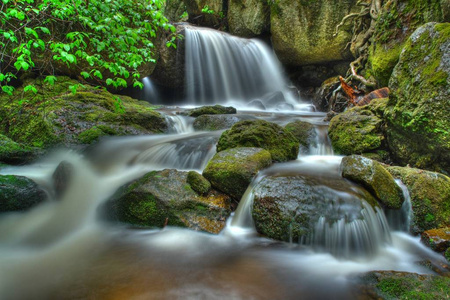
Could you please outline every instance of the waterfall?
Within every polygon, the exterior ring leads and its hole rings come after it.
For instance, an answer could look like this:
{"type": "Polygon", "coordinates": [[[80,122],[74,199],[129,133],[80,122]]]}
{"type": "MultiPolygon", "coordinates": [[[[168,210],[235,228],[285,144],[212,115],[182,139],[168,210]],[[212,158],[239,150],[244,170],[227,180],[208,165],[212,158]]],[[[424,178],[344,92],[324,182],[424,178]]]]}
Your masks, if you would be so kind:
{"type": "Polygon", "coordinates": [[[185,35],[186,45],[186,85],[188,101],[192,104],[202,105],[212,103],[222,103],[232,101],[245,104],[256,98],[263,103],[264,107],[273,107],[289,104],[293,106],[297,104],[297,100],[287,88],[287,84],[282,74],[280,65],[270,48],[260,41],[240,38],[221,32],[209,29],[186,27],[185,35]]]}

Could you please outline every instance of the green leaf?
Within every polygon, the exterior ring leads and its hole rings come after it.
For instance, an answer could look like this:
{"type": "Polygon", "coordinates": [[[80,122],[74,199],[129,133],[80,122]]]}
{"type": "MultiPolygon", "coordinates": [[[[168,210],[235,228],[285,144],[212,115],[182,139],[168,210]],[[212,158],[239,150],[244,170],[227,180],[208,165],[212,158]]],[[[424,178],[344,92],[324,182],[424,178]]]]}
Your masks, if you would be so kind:
{"type": "Polygon", "coordinates": [[[47,76],[46,77],[44,80],[44,83],[47,83],[51,85],[54,85],[55,81],[57,81],[57,78],[55,76],[51,75],[47,76]]]}
{"type": "Polygon", "coordinates": [[[84,71],[79,74],[84,77],[86,79],[91,77],[91,75],[87,72],[84,71]]]}
{"type": "Polygon", "coordinates": [[[28,85],[24,87],[24,92],[28,92],[30,91],[35,94],[37,93],[37,90],[35,86],[31,84],[28,85]]]}
{"type": "Polygon", "coordinates": [[[7,94],[10,95],[12,95],[14,91],[14,87],[7,85],[3,86],[2,87],[2,91],[7,94]]]}
{"type": "Polygon", "coordinates": [[[95,70],[94,72],[94,76],[99,77],[97,78],[103,79],[103,75],[102,74],[99,70],[95,70]]]}
{"type": "Polygon", "coordinates": [[[34,29],[27,27],[25,27],[25,33],[28,35],[33,35],[36,39],[38,38],[38,34],[37,33],[34,29]]]}

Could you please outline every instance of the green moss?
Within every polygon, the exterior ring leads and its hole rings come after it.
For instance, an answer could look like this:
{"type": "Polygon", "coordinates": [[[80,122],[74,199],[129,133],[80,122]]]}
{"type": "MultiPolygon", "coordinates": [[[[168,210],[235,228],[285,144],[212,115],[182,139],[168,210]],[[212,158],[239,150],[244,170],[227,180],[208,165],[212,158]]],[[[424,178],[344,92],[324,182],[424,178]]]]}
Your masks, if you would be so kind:
{"type": "Polygon", "coordinates": [[[217,151],[219,152],[227,149],[239,147],[256,147],[265,149],[269,151],[273,160],[278,162],[296,159],[299,151],[299,141],[289,132],[285,130],[279,125],[262,120],[249,120],[247,121],[241,121],[233,125],[231,129],[224,132],[219,139],[217,146],[217,151]]]}
{"type": "Polygon", "coordinates": [[[236,114],[236,109],[232,107],[226,107],[219,105],[216,105],[212,106],[204,106],[190,110],[187,114],[192,117],[197,117],[203,115],[210,114],[208,115],[225,114],[236,114]]]}
{"type": "Polygon", "coordinates": [[[369,67],[369,71],[368,75],[375,77],[378,83],[378,86],[383,87],[388,86],[389,80],[391,76],[393,70],[399,59],[400,54],[404,44],[396,44],[390,48],[386,48],[381,46],[377,47],[375,43],[370,47],[368,61],[369,67]]]}
{"type": "Polygon", "coordinates": [[[194,171],[189,171],[187,175],[187,181],[190,186],[195,191],[200,195],[204,195],[208,193],[211,189],[211,185],[208,180],[198,173],[194,171]]]}
{"type": "Polygon", "coordinates": [[[448,262],[449,261],[450,263],[450,247],[448,248],[447,249],[444,254],[444,255],[448,262]]]}
{"type": "Polygon", "coordinates": [[[382,278],[376,286],[380,290],[382,295],[388,299],[440,299],[444,299],[450,297],[450,278],[435,276],[429,279],[425,279],[417,278],[413,276],[404,275],[400,277],[382,278]]]}

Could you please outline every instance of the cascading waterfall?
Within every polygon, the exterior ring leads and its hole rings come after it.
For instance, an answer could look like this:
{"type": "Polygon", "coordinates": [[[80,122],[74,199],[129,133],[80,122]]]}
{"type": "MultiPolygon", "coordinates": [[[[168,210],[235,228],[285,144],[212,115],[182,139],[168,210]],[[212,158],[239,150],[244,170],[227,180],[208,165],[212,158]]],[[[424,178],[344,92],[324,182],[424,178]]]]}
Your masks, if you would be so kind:
{"type": "Polygon", "coordinates": [[[186,53],[185,55],[186,83],[188,102],[194,104],[204,104],[233,102],[244,105],[255,99],[261,100],[266,107],[274,108],[278,105],[286,102],[294,106],[298,104],[299,99],[295,99],[293,95],[287,88],[287,84],[282,75],[281,68],[275,56],[267,46],[259,41],[235,37],[222,32],[203,28],[186,27],[185,34],[186,53]],[[273,99],[269,101],[263,101],[268,97],[273,99]]]}

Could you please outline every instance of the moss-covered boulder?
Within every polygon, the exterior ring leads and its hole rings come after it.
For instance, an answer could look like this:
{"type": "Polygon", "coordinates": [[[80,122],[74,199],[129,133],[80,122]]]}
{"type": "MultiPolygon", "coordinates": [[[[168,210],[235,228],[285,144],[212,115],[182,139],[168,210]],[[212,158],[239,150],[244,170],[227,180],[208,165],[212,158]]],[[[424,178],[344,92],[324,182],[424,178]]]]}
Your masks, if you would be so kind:
{"type": "Polygon", "coordinates": [[[350,25],[342,26],[336,36],[333,35],[336,31],[336,27],[341,21],[343,17],[352,12],[360,11],[354,0],[346,1],[333,0],[329,1],[313,1],[295,0],[293,1],[273,1],[271,5],[271,30],[273,47],[279,59],[285,64],[292,66],[296,66],[328,63],[343,60],[347,60],[352,57],[347,47],[351,39],[352,35],[350,25]]]}
{"type": "Polygon", "coordinates": [[[29,162],[37,157],[43,153],[42,151],[37,148],[31,147],[15,142],[9,138],[4,135],[0,134],[0,162],[11,164],[16,164],[29,162]]]}
{"type": "Polygon", "coordinates": [[[429,274],[421,274],[393,271],[374,271],[359,276],[359,277],[356,281],[360,283],[360,286],[365,292],[366,297],[354,297],[358,299],[430,299],[446,299],[450,293],[450,277],[447,277],[429,274]],[[366,298],[368,294],[370,297],[366,298]]]}
{"type": "Polygon", "coordinates": [[[287,131],[293,134],[293,135],[300,143],[300,153],[308,153],[310,147],[317,147],[317,131],[315,130],[315,126],[310,123],[298,120],[293,122],[288,123],[284,128],[287,131]]]}
{"type": "Polygon", "coordinates": [[[232,128],[224,132],[221,136],[216,147],[218,152],[231,148],[242,147],[257,147],[265,149],[269,151],[274,161],[282,162],[296,159],[299,151],[299,142],[292,134],[277,124],[262,120],[251,120],[247,121],[242,121],[234,124],[232,128]]]}
{"type": "Polygon", "coordinates": [[[55,85],[51,86],[39,79],[29,82],[38,88],[37,93],[25,92],[23,87],[18,88],[12,96],[0,95],[0,133],[4,134],[16,142],[29,146],[42,147],[48,147],[56,145],[64,145],[69,146],[92,143],[102,136],[113,135],[133,135],[163,132],[167,127],[165,119],[146,102],[135,100],[126,96],[117,96],[103,90],[88,85],[78,86],[76,94],[70,91],[80,83],[65,77],[58,77],[55,85]]]}
{"type": "Polygon", "coordinates": [[[159,171],[154,171],[122,187],[113,195],[104,208],[109,219],[140,226],[158,227],[160,228],[166,225],[185,227],[214,233],[218,233],[225,225],[226,218],[231,214],[230,205],[230,198],[223,194],[212,190],[205,196],[198,195],[187,181],[188,173],[169,169],[159,171]]]}
{"type": "Polygon", "coordinates": [[[220,105],[215,105],[213,106],[204,106],[188,110],[186,113],[189,116],[194,117],[198,117],[202,115],[207,115],[228,114],[236,114],[237,110],[233,107],[227,107],[220,105]]]}
{"type": "MultiPolygon", "coordinates": [[[[352,221],[359,222],[363,219],[362,213],[365,208],[362,198],[374,205],[377,205],[376,201],[368,192],[358,188],[353,184],[340,178],[315,177],[309,176],[298,175],[294,176],[265,176],[253,189],[254,198],[252,212],[253,219],[258,232],[266,236],[277,240],[310,243],[319,249],[331,252],[338,255],[345,255],[343,252],[347,251],[346,255],[360,253],[360,251],[367,251],[366,254],[372,253],[375,249],[364,242],[368,237],[354,235],[351,230],[346,231],[343,238],[334,242],[337,244],[326,243],[326,231],[330,234],[340,226],[347,224],[352,227],[352,221]],[[357,241],[361,242],[358,250],[357,241]]],[[[379,237],[374,234],[369,238],[378,239],[379,237]]],[[[370,205],[368,209],[372,209],[370,205]]]]}
{"type": "Polygon", "coordinates": [[[245,192],[248,186],[258,171],[271,165],[272,159],[269,152],[261,148],[241,147],[229,149],[216,153],[214,157],[210,160],[203,172],[203,176],[209,180],[213,187],[231,196],[236,200],[239,201],[245,192]]]}
{"type": "Polygon", "coordinates": [[[196,192],[200,195],[206,195],[211,189],[211,185],[209,181],[200,174],[194,171],[189,171],[187,175],[187,182],[195,192],[196,192]]]}
{"type": "Polygon", "coordinates": [[[374,195],[385,207],[392,209],[398,209],[402,206],[404,199],[403,193],[401,189],[395,181],[393,177],[379,162],[357,155],[352,155],[343,158],[341,164],[342,176],[352,181],[361,185],[374,195]]]}
{"type": "Polygon", "coordinates": [[[428,230],[422,233],[421,236],[421,242],[429,247],[435,251],[444,253],[450,246],[450,227],[445,227],[447,228],[440,228],[428,230]]]}
{"type": "Polygon", "coordinates": [[[239,115],[223,114],[215,115],[205,114],[197,117],[193,123],[194,130],[214,131],[216,130],[227,129],[231,127],[236,123],[240,121],[247,120],[256,120],[257,118],[253,116],[249,115],[239,115]]]}
{"type": "Polygon", "coordinates": [[[373,152],[384,148],[385,137],[383,130],[383,111],[386,106],[388,99],[378,99],[372,101],[369,105],[360,107],[354,107],[332,118],[329,125],[329,136],[335,153],[347,155],[354,154],[359,154],[367,152],[373,152]]]}
{"type": "Polygon", "coordinates": [[[426,230],[437,228],[441,228],[450,226],[450,178],[442,174],[408,167],[388,167],[387,170],[396,178],[401,180],[407,186],[411,201],[413,213],[413,217],[411,226],[411,230],[414,234],[418,234],[426,230]]]}
{"type": "Polygon", "coordinates": [[[46,192],[39,187],[35,182],[28,178],[22,176],[8,175],[0,175],[0,212],[19,211],[26,210],[46,200],[47,196],[46,192]]]}
{"type": "Polygon", "coordinates": [[[407,39],[417,28],[426,23],[434,21],[437,22],[442,22],[444,18],[441,8],[443,1],[437,0],[419,0],[415,1],[397,0],[392,1],[385,1],[379,13],[378,22],[376,22],[375,29],[371,44],[369,48],[369,52],[367,69],[369,74],[375,77],[380,87],[387,86],[393,70],[399,59],[400,54],[407,39]]]}
{"type": "Polygon", "coordinates": [[[389,85],[392,92],[385,115],[387,126],[387,139],[390,150],[396,160],[403,164],[408,164],[418,168],[450,173],[450,108],[448,100],[450,96],[450,60],[448,56],[450,52],[450,23],[428,23],[415,31],[407,41],[400,57],[399,61],[394,70],[389,85]]]}
{"type": "Polygon", "coordinates": [[[267,32],[270,30],[270,12],[268,3],[266,1],[256,0],[230,0],[228,3],[228,8],[227,19],[230,33],[242,37],[255,37],[267,32]]]}

